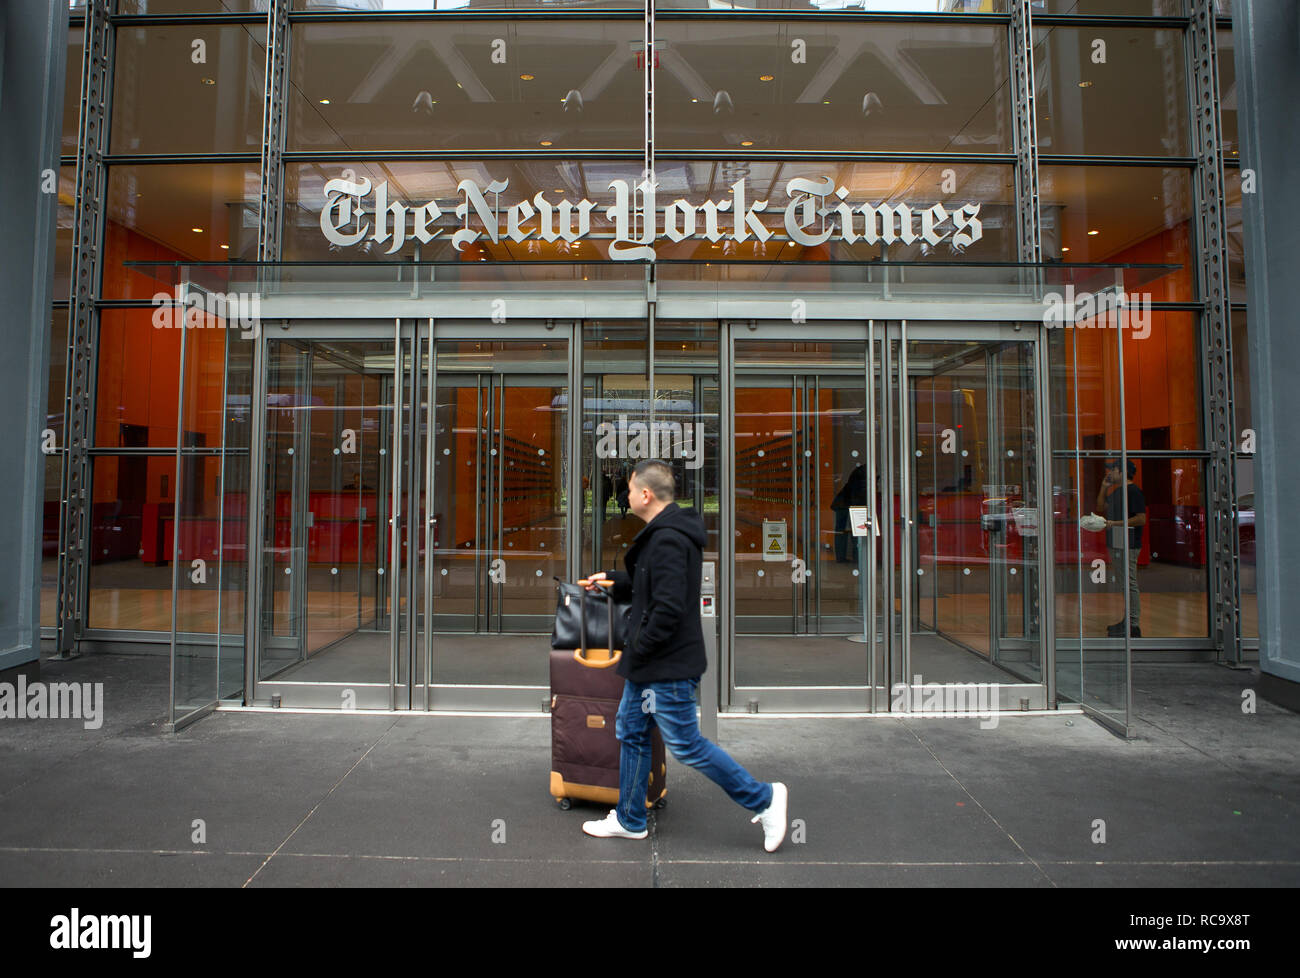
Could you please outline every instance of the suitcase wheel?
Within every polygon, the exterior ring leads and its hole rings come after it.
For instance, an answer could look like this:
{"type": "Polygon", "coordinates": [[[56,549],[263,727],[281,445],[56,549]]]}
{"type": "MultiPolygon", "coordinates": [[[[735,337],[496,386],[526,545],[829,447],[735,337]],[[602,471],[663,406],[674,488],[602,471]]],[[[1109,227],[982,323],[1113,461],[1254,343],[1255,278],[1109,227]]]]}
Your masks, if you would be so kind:
{"type": "Polygon", "coordinates": [[[561,810],[567,811],[572,808],[572,801],[568,798],[563,798],[558,800],[558,804],[561,810]]]}

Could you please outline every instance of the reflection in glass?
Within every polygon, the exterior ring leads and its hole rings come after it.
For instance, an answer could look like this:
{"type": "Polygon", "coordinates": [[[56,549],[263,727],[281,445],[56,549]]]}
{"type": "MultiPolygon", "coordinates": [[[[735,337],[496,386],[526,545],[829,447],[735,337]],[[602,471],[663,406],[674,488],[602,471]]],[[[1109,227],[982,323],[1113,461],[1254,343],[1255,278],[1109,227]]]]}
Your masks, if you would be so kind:
{"type": "Polygon", "coordinates": [[[156,292],[169,290],[170,283],[161,283],[145,273],[124,267],[124,261],[206,261],[255,260],[257,250],[260,164],[228,164],[181,164],[121,165],[109,167],[101,294],[102,298],[151,300],[156,292]]]}
{"type": "Polygon", "coordinates": [[[1009,65],[1002,26],[811,23],[803,20],[797,25],[731,19],[723,23],[662,21],[655,33],[662,50],[656,84],[656,141],[662,150],[711,150],[744,153],[745,149],[840,150],[988,153],[1011,151],[1009,65]]]}
{"type": "Polygon", "coordinates": [[[121,27],[116,31],[110,149],[114,154],[256,152],[261,146],[264,108],[265,26],[256,24],[220,25],[197,23],[173,26],[121,27]]]}
{"type": "Polygon", "coordinates": [[[1035,72],[1039,152],[1044,153],[1082,155],[1183,156],[1190,154],[1189,114],[1182,30],[1053,26],[1035,30],[1035,72]]]}
{"type": "Polygon", "coordinates": [[[635,67],[642,28],[640,21],[574,18],[564,20],[486,21],[375,21],[297,25],[294,31],[287,147],[296,150],[393,150],[512,149],[559,152],[583,149],[635,149],[643,145],[643,74],[635,67]]]}
{"type": "MultiPolygon", "coordinates": [[[[1232,301],[1243,303],[1247,301],[1248,293],[1242,199],[1242,171],[1235,167],[1224,167],[1225,216],[1225,237],[1227,249],[1229,294],[1232,301]]],[[[1244,351],[1246,347],[1235,347],[1244,351]]]]}
{"type": "Polygon", "coordinates": [[[40,623],[44,628],[57,625],[58,558],[60,513],[63,492],[61,483],[65,443],[63,425],[67,354],[67,338],[70,310],[66,307],[56,307],[51,310],[46,420],[43,427],[54,433],[54,443],[59,450],[44,455],[44,482],[42,526],[40,623]]]}
{"type": "MultiPolygon", "coordinates": [[[[913,580],[899,583],[913,588],[914,630],[930,631],[1032,682],[1041,678],[1040,620],[1043,585],[1039,579],[1040,520],[1037,499],[1036,370],[1031,342],[996,343],[908,341],[911,442],[907,460],[912,496],[907,506],[915,513],[913,580]]],[[[934,681],[990,681],[997,676],[917,635],[913,642],[913,670],[934,681]],[[929,659],[929,676],[920,668],[929,659]]]]}
{"type": "MultiPolygon", "coordinates": [[[[583,508],[581,529],[582,571],[621,569],[624,553],[643,525],[629,510],[626,494],[630,469],[651,451],[647,444],[638,448],[637,434],[648,422],[649,397],[645,372],[646,324],[590,321],[585,325],[582,433],[583,508]]],[[[708,539],[703,560],[717,561],[719,436],[718,331],[716,322],[656,322],[655,424],[656,452],[673,467],[677,490],[676,502],[683,508],[695,508],[704,519],[708,539]]]]}
{"type": "Polygon", "coordinates": [[[1238,113],[1237,104],[1238,94],[1236,85],[1235,56],[1232,30],[1218,30],[1216,34],[1217,66],[1219,87],[1220,129],[1220,142],[1225,159],[1236,159],[1239,155],[1238,113]]]}
{"type": "Polygon", "coordinates": [[[1194,297],[1195,281],[1192,219],[1195,213],[1190,169],[1182,168],[1119,166],[1070,166],[1040,165],[1040,205],[1044,260],[1077,263],[1152,263],[1182,266],[1149,282],[1146,273],[1135,271],[1126,274],[1126,289],[1149,294],[1152,301],[1187,301],[1194,297]]]}
{"type": "Polygon", "coordinates": [[[77,151],[78,145],[81,99],[81,87],[84,53],[84,29],[78,25],[69,29],[65,68],[65,82],[61,134],[61,148],[64,155],[74,155],[77,151]]]}

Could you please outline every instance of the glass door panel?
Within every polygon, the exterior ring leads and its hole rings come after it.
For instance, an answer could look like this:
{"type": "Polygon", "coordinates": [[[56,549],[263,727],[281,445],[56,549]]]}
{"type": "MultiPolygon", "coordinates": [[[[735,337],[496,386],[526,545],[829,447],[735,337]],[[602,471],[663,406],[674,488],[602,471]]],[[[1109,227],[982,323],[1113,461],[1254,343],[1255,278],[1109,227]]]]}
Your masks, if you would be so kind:
{"type": "Polygon", "coordinates": [[[433,564],[435,629],[481,632],[548,630],[554,611],[554,577],[566,575],[566,510],[564,444],[567,428],[567,386],[562,377],[516,377],[480,373],[469,377],[438,374],[433,516],[437,530],[433,564]]]}
{"type": "Polygon", "coordinates": [[[430,521],[431,555],[428,561],[432,673],[431,706],[462,706],[456,687],[545,687],[548,682],[546,656],[536,656],[536,633],[549,632],[554,611],[554,577],[567,577],[568,461],[568,340],[563,336],[541,341],[484,342],[440,339],[435,345],[431,493],[426,519],[430,521]]]}
{"type": "MultiPolygon", "coordinates": [[[[735,437],[733,455],[735,486],[735,553],[734,562],[736,633],[792,635],[800,630],[805,592],[801,581],[796,583],[803,514],[796,505],[804,472],[798,461],[800,455],[803,389],[794,377],[764,382],[757,378],[738,379],[735,394],[735,437]]],[[[741,681],[738,667],[738,684],[753,685],[758,683],[741,681]]]]}
{"type": "Polygon", "coordinates": [[[261,633],[257,666],[259,698],[279,694],[286,704],[345,708],[390,706],[392,695],[391,648],[391,524],[394,435],[394,340],[266,340],[267,383],[264,460],[261,633]]]}
{"type": "Polygon", "coordinates": [[[1041,482],[1037,358],[1035,339],[970,338],[908,339],[903,328],[893,327],[887,345],[888,404],[882,406],[886,431],[876,460],[890,480],[892,519],[886,529],[892,558],[881,567],[886,607],[891,609],[887,643],[891,690],[900,684],[913,690],[910,696],[895,695],[895,709],[913,709],[930,688],[966,682],[986,686],[986,706],[998,687],[1031,685],[1038,687],[1012,699],[1046,705],[1042,681],[1042,558],[1039,539],[1041,482]]]}
{"type": "Polygon", "coordinates": [[[871,537],[855,534],[854,517],[868,529],[869,427],[866,342],[791,343],[735,339],[734,431],[731,449],[735,488],[733,506],[734,677],[736,687],[866,687],[869,682],[864,617],[867,602],[871,537]]]}
{"type": "Polygon", "coordinates": [[[1129,587],[1132,538],[1106,520],[1121,522],[1125,493],[1118,492],[1117,481],[1128,465],[1129,431],[1125,424],[1125,389],[1124,381],[1123,330],[1068,329],[1055,331],[1048,345],[1052,379],[1054,432],[1053,503],[1056,519],[1055,679],[1059,698],[1077,703],[1110,726],[1127,733],[1131,719],[1131,629],[1124,626],[1133,609],[1129,587]],[[1107,464],[1115,458],[1125,463],[1114,470],[1107,464]]]}
{"type": "Polygon", "coordinates": [[[566,539],[565,443],[567,428],[567,385],[564,378],[506,376],[498,379],[493,395],[497,415],[492,427],[494,440],[489,455],[495,453],[494,500],[495,517],[494,542],[502,573],[492,579],[491,606],[492,627],[497,631],[549,631],[555,608],[554,578],[566,576],[566,539]]]}

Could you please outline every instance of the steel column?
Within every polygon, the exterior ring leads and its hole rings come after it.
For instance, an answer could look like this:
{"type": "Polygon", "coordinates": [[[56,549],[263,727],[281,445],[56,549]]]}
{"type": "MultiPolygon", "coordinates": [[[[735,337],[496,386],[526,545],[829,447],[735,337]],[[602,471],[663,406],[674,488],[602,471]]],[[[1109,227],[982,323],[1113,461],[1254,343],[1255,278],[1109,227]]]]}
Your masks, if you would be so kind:
{"type": "Polygon", "coordinates": [[[288,14],[291,0],[269,0],[267,28],[267,42],[259,206],[258,261],[275,261],[280,259],[281,241],[283,172],[284,110],[286,90],[286,69],[289,29],[288,14]]]}
{"type": "Polygon", "coordinates": [[[1011,0],[1010,44],[1014,131],[1015,168],[1018,248],[1021,262],[1042,262],[1038,170],[1037,125],[1035,106],[1036,89],[1034,68],[1031,0],[1011,0]]]}
{"type": "MultiPolygon", "coordinates": [[[[280,258],[280,244],[284,86],[290,0],[269,0],[259,203],[259,231],[257,255],[259,261],[274,261],[280,258]]],[[[272,601],[272,595],[262,592],[263,522],[260,506],[249,506],[247,532],[247,583],[245,607],[245,703],[252,702],[255,697],[262,638],[263,600],[272,601]]],[[[261,500],[264,484],[264,449],[268,344],[264,335],[255,341],[254,351],[252,397],[250,405],[251,432],[249,479],[249,500],[261,500]]]]}
{"type": "Polygon", "coordinates": [[[1191,60],[1194,148],[1198,162],[1195,173],[1200,296],[1203,308],[1200,318],[1205,355],[1202,362],[1207,447],[1212,451],[1209,476],[1211,624],[1212,637],[1220,657],[1232,665],[1241,662],[1236,494],[1236,438],[1233,428],[1231,326],[1228,289],[1223,161],[1220,137],[1216,39],[1213,0],[1191,0],[1191,18],[1188,29],[1188,49],[1191,60]]]}
{"type": "Polygon", "coordinates": [[[98,317],[94,305],[101,272],[102,218],[106,179],[104,163],[113,44],[109,20],[110,0],[88,0],[86,11],[74,220],[74,253],[64,406],[66,456],[62,474],[58,582],[57,656],[69,658],[85,626],[88,534],[91,503],[89,448],[93,384],[97,360],[98,317]]]}
{"type": "MultiPolygon", "coordinates": [[[[1043,262],[1039,183],[1038,141],[1032,11],[1031,0],[1012,0],[1010,34],[1015,132],[1018,253],[1022,262],[1043,262]]],[[[1053,617],[1055,582],[1039,556],[1038,570],[1024,582],[1024,607],[1037,621],[1036,633],[1043,653],[1043,670],[1054,668],[1053,630],[1044,626],[1045,619],[1053,617]]],[[[1050,440],[1046,426],[1040,426],[1040,437],[1029,444],[1024,462],[1025,484],[1050,485],[1050,440]]],[[[1039,509],[1039,547],[1049,530],[1050,487],[1045,497],[1041,492],[1034,501],[1039,509]]],[[[1035,343],[1035,358],[1039,371],[1046,370],[1046,351],[1035,343]]],[[[1041,270],[1033,270],[1036,296],[1044,287],[1041,270]]],[[[1045,407],[1040,417],[1048,416],[1045,407]]]]}

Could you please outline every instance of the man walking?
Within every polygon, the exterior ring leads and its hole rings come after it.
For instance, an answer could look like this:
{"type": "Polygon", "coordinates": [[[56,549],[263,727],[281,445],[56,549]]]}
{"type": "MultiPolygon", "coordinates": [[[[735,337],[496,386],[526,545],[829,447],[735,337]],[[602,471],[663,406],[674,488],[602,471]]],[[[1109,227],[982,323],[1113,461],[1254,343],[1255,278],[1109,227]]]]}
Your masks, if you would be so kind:
{"type": "Polygon", "coordinates": [[[604,820],[585,822],[583,832],[601,838],[645,839],[648,835],[645,802],[652,758],[650,724],[657,725],[672,756],[713,780],[737,803],[755,814],[751,820],[763,824],[765,851],[774,852],[784,840],[787,825],[788,793],[785,784],[759,782],[726,753],[699,733],[695,694],[707,662],[698,608],[702,573],[702,549],[707,539],[702,519],[674,503],[675,481],[669,464],[653,458],[637,463],[629,480],[629,508],[646,523],[625,554],[626,572],[594,573],[588,580],[613,579],[612,597],[633,600],[627,618],[623,654],[616,670],[626,681],[616,720],[616,735],[621,744],[619,805],[604,820]]]}

